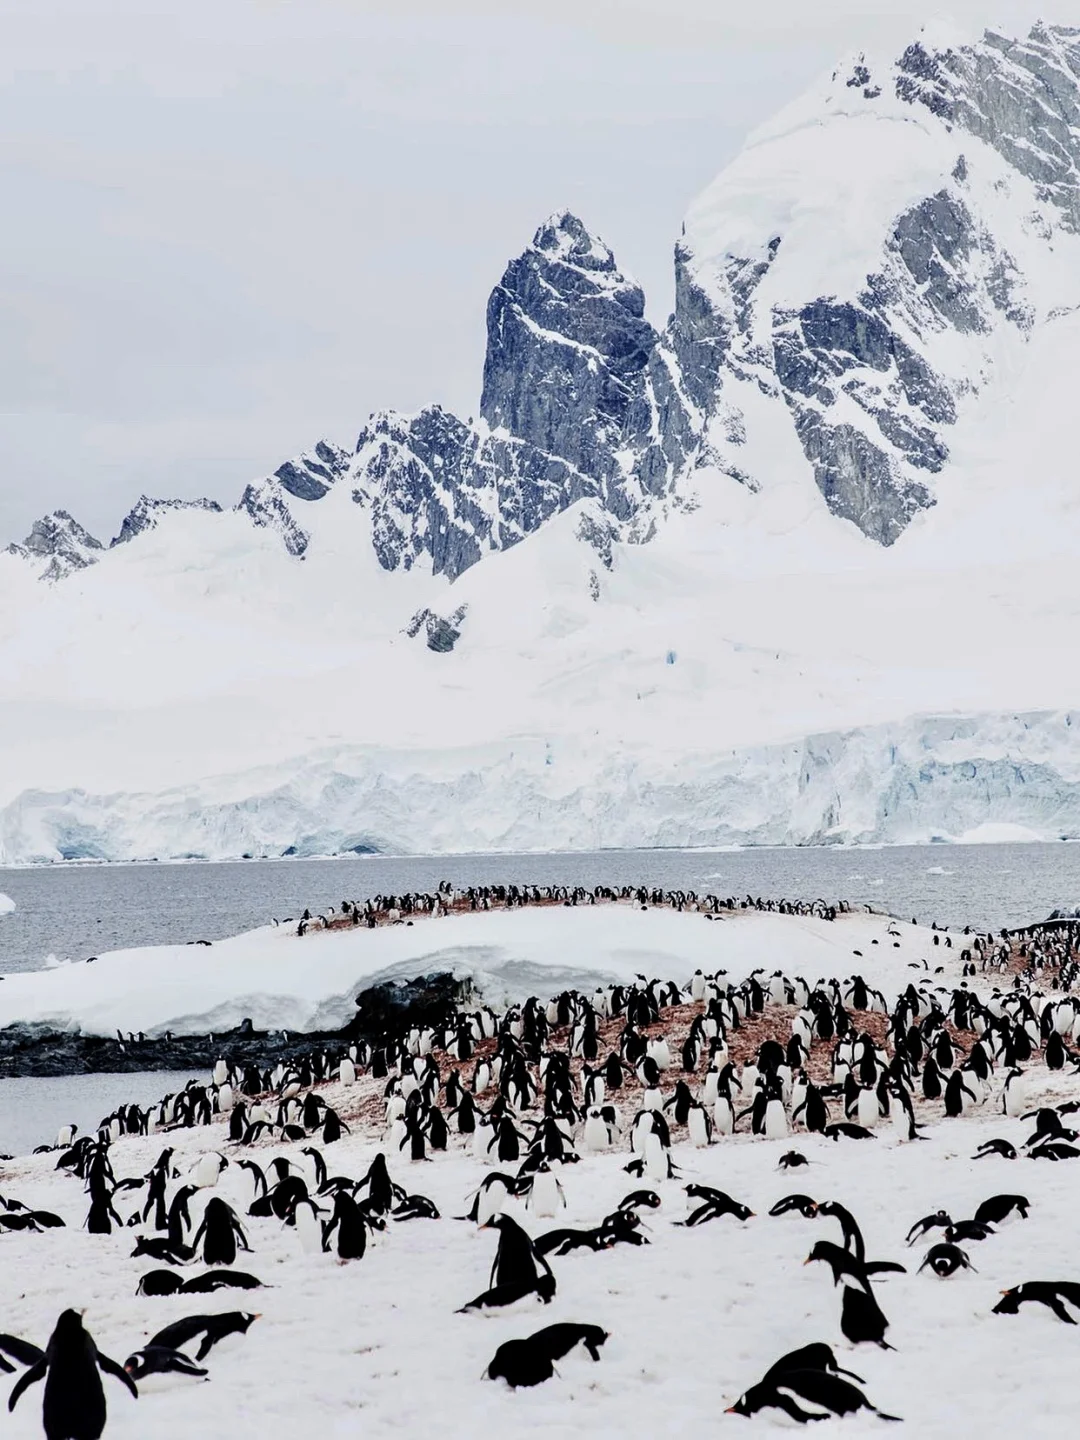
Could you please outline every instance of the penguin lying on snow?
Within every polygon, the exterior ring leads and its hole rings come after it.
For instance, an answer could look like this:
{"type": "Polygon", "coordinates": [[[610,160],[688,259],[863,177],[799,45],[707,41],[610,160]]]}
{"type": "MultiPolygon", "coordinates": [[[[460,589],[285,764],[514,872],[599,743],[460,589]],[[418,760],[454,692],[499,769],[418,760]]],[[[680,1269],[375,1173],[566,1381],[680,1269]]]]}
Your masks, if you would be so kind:
{"type": "Polygon", "coordinates": [[[734,1200],[724,1192],[704,1185],[692,1184],[685,1187],[686,1194],[692,1198],[701,1199],[703,1203],[698,1206],[682,1221],[674,1223],[689,1227],[693,1227],[730,1214],[742,1222],[755,1215],[748,1206],[734,1200]]]}
{"type": "Polygon", "coordinates": [[[1064,1281],[1060,1282],[1027,1282],[1002,1292],[1003,1298],[993,1308],[993,1314],[1017,1314],[1021,1305],[1027,1303],[1039,1303],[1047,1306],[1064,1322],[1070,1324],[1078,1323],[1065,1308],[1065,1302],[1080,1311],[1080,1283],[1064,1281]]]}
{"type": "Polygon", "coordinates": [[[888,1415],[876,1408],[851,1380],[862,1380],[850,1372],[840,1370],[830,1347],[816,1343],[790,1353],[774,1364],[759,1383],[749,1389],[727,1412],[748,1417],[767,1407],[778,1408],[799,1423],[856,1413],[864,1409],[884,1420],[897,1421],[900,1417],[888,1415]],[[814,1405],[817,1409],[807,1410],[804,1405],[814,1405]]]}
{"type": "Polygon", "coordinates": [[[919,1273],[928,1266],[940,1277],[947,1278],[962,1268],[975,1270],[965,1252],[957,1246],[948,1242],[943,1242],[932,1245],[919,1268],[919,1273]]]}
{"type": "Polygon", "coordinates": [[[805,1218],[815,1218],[818,1213],[818,1204],[811,1197],[801,1194],[793,1194],[783,1198],[774,1204],[768,1212],[771,1217],[777,1217],[796,1210],[805,1218]]]}
{"type": "Polygon", "coordinates": [[[122,1381],[136,1399],[139,1392],[130,1375],[113,1360],[99,1351],[77,1312],[69,1309],[61,1314],[45,1349],[34,1364],[20,1378],[9,1396],[8,1409],[13,1411],[19,1399],[29,1386],[44,1379],[43,1426],[47,1440],[99,1440],[105,1427],[107,1410],[100,1372],[105,1372],[122,1381]]]}
{"type": "Polygon", "coordinates": [[[512,1388],[537,1385],[554,1375],[554,1361],[562,1358],[579,1343],[583,1344],[595,1363],[600,1359],[599,1349],[610,1336],[599,1326],[561,1323],[547,1327],[524,1339],[507,1341],[499,1347],[486,1372],[488,1379],[504,1378],[512,1388]]]}
{"type": "Polygon", "coordinates": [[[979,1146],[977,1152],[972,1158],[977,1159],[986,1158],[992,1154],[1009,1160],[1015,1160],[1017,1156],[1016,1148],[1007,1140],[996,1138],[985,1142],[979,1146]]]}
{"type": "Polygon", "coordinates": [[[247,1273],[230,1270],[221,1270],[194,1277],[183,1282],[175,1272],[161,1269],[149,1272],[141,1278],[137,1288],[137,1294],[149,1296],[162,1296],[180,1293],[189,1294],[211,1293],[222,1288],[233,1288],[248,1289],[261,1288],[262,1282],[247,1273]]]}
{"type": "Polygon", "coordinates": [[[153,1336],[148,1343],[148,1348],[160,1348],[178,1350],[198,1337],[202,1337],[195,1357],[200,1363],[215,1345],[230,1335],[244,1335],[259,1315],[246,1312],[226,1312],[219,1314],[190,1316],[174,1322],[153,1336]]]}
{"type": "Polygon", "coordinates": [[[207,1369],[198,1365],[181,1351],[149,1344],[128,1357],[123,1368],[133,1380],[141,1383],[152,1375],[178,1374],[198,1378],[205,1378],[209,1373],[207,1369]]]}

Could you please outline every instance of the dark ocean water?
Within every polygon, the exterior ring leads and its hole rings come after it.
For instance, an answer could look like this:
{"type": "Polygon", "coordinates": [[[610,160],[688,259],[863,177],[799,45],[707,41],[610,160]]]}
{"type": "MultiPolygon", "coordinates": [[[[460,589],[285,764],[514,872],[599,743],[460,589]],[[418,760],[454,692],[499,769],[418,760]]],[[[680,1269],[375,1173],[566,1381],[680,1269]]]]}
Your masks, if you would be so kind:
{"type": "Polygon", "coordinates": [[[0,892],[15,901],[15,911],[0,918],[0,971],[39,967],[48,955],[77,960],[114,948],[220,938],[280,918],[377,893],[432,889],[444,877],[459,885],[499,882],[651,884],[727,894],[865,902],[906,918],[997,929],[1045,917],[1055,907],[1080,903],[1080,846],[1058,843],[861,849],[763,849],[717,852],[662,850],[392,858],[368,857],[217,864],[156,864],[0,870],[0,892]]]}

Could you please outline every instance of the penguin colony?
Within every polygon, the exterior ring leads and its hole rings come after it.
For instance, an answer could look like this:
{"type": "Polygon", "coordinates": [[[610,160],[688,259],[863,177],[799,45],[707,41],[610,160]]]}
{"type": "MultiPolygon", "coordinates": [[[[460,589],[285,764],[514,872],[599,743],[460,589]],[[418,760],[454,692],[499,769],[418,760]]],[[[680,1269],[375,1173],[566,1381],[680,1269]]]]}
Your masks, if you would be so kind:
{"type": "MultiPolygon", "coordinates": [[[[602,1252],[637,1252],[678,1229],[710,1236],[758,1223],[794,1226],[789,1262],[819,1269],[836,1298],[831,1334],[808,1336],[733,1395],[714,1395],[715,1412],[750,1418],[772,1410],[798,1423],[859,1413],[886,1424],[898,1418],[869,1399],[865,1381],[837,1357],[836,1345],[889,1352],[888,1289],[979,1275],[974,1246],[1003,1244],[1002,1230],[1027,1220],[1033,1202],[1013,1191],[990,1194],[967,1215],[945,1205],[896,1229],[897,1258],[869,1258],[861,1222],[842,1201],[793,1191],[765,1207],[693,1178],[694,1157],[741,1135],[782,1141],[817,1135],[838,1147],[892,1139],[915,1145],[929,1121],[979,1112],[999,1116],[1002,1132],[977,1145],[969,1163],[1080,1158],[1079,1134],[1069,1123],[1080,1102],[1028,1105],[1028,1084],[1078,1065],[1077,931],[1035,927],[1020,937],[935,934],[963,968],[959,985],[939,984],[925,959],[892,1005],[857,972],[845,981],[756,972],[737,985],[720,972],[563,993],[508,1008],[450,1009],[440,1027],[384,1034],[375,1043],[318,1050],[293,1067],[235,1066],[223,1055],[209,1085],[192,1082],[151,1110],[123,1105],[89,1137],[66,1126],[57,1137],[55,1168],[82,1199],[88,1236],[122,1236],[140,1264],[139,1304],[214,1294],[235,1305],[234,1292],[264,1289],[258,1251],[269,1226],[291,1232],[303,1254],[363,1265],[407,1223],[475,1227],[494,1243],[472,1293],[433,1323],[465,1325],[491,1313],[519,1317],[521,1332],[488,1352],[482,1378],[518,1390],[546,1385],[571,1355],[601,1363],[610,1332],[589,1315],[536,1327],[568,1266],[603,1265],[602,1252]],[[449,1214],[419,1189],[420,1167],[465,1150],[485,1167],[480,1184],[449,1214]],[[623,1194],[589,1226],[558,1224],[590,1162],[617,1159],[623,1194]],[[356,1128],[380,1146],[361,1174],[346,1174],[333,1149],[356,1128]],[[128,1138],[167,1138],[149,1169],[117,1177],[128,1138]],[[179,1158],[180,1139],[214,1125],[214,1146],[179,1158]]],[[[134,1398],[164,1379],[175,1385],[212,1383],[220,1342],[243,1340],[260,1315],[244,1309],[179,1315],[161,1327],[150,1313],[123,1366],[99,1350],[78,1309],[66,1308],[48,1336],[0,1335],[0,1370],[14,1376],[9,1409],[42,1380],[42,1424],[47,1440],[97,1440],[107,1426],[104,1378],[120,1382],[134,1398]]],[[[1008,1286],[985,1311],[999,1317],[1043,1310],[1070,1325],[1080,1313],[1080,1282],[1042,1278],[1008,1286]]],[[[8,1194],[0,1197],[1,1244],[17,1244],[75,1222],[8,1194]]],[[[777,1156],[779,1173],[804,1172],[808,1157],[794,1147],[777,1156]]],[[[685,895],[675,903],[713,915],[720,909],[685,895]]],[[[827,1150],[810,1189],[829,1188],[827,1150]]],[[[900,946],[899,929],[883,921],[881,942],[900,946]]],[[[636,904],[667,903],[655,892],[633,892],[636,904]]]]}

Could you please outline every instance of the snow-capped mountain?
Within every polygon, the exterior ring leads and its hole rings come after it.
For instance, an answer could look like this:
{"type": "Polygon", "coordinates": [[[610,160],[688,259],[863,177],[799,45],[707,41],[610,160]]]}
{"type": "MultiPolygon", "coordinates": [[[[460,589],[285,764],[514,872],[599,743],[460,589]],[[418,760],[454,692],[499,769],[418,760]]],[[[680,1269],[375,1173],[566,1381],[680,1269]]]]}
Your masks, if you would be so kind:
{"type": "Polygon", "coordinates": [[[675,250],[675,311],[660,332],[645,319],[645,298],[604,243],[568,212],[544,223],[492,292],[479,418],[467,422],[441,409],[372,415],[350,450],[325,441],[245,489],[236,508],[141,499],[107,548],[58,511],[0,559],[4,606],[0,856],[282,853],[286,850],[952,838],[1007,823],[1038,835],[1078,834],[1068,655],[1080,613],[1071,382],[1080,353],[1080,31],[1038,26],[1026,38],[922,36],[897,57],[854,54],[767,125],[691,207],[675,250]]]}

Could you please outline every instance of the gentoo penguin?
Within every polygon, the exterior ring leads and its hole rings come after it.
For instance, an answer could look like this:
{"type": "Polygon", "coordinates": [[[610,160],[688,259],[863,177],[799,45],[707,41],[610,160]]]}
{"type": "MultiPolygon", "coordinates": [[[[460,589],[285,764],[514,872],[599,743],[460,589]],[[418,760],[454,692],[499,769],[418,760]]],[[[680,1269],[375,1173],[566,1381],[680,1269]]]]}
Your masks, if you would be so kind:
{"type": "Polygon", "coordinates": [[[766,1408],[778,1408],[799,1424],[866,1411],[888,1421],[895,1421],[900,1418],[878,1410],[850,1380],[862,1380],[850,1372],[840,1370],[828,1346],[809,1345],[778,1361],[760,1382],[749,1389],[726,1412],[750,1416],[766,1408]],[[820,1356],[820,1351],[827,1351],[827,1358],[820,1356]]]}
{"type": "Polygon", "coordinates": [[[935,1228],[947,1229],[953,1222],[951,1217],[943,1208],[922,1218],[911,1227],[906,1238],[906,1243],[910,1246],[925,1235],[930,1229],[935,1228]]]}
{"type": "Polygon", "coordinates": [[[598,1326],[563,1323],[550,1326],[525,1339],[507,1341],[499,1347],[486,1372],[488,1379],[504,1379],[513,1388],[537,1385],[554,1375],[554,1361],[562,1358],[580,1342],[595,1361],[600,1361],[599,1349],[606,1341],[609,1334],[598,1326]]]}
{"type": "Polygon", "coordinates": [[[197,1250],[200,1240],[204,1238],[203,1259],[206,1264],[231,1266],[235,1262],[238,1246],[247,1252],[251,1250],[236,1214],[220,1197],[215,1196],[208,1201],[200,1224],[192,1240],[192,1247],[197,1250]]]}
{"type": "Polygon", "coordinates": [[[919,1273],[928,1266],[941,1278],[949,1278],[960,1268],[975,1269],[964,1251],[952,1243],[942,1242],[931,1246],[919,1268],[919,1273]]]}
{"type": "Polygon", "coordinates": [[[684,1187],[688,1197],[703,1201],[683,1221],[675,1223],[693,1227],[729,1214],[743,1222],[755,1215],[748,1206],[734,1200],[725,1192],[703,1185],[692,1184],[684,1187]]]}
{"type": "Polygon", "coordinates": [[[147,1346],[178,1350],[201,1336],[195,1359],[199,1362],[205,1359],[213,1347],[227,1337],[245,1335],[253,1322],[260,1317],[256,1314],[236,1311],[210,1315],[196,1315],[177,1320],[153,1336],[147,1346]]]}
{"type": "Polygon", "coordinates": [[[768,1212],[771,1217],[777,1217],[796,1210],[805,1218],[816,1218],[818,1211],[818,1204],[811,1197],[801,1194],[793,1194],[784,1197],[773,1205],[768,1212]]]}
{"type": "Polygon", "coordinates": [[[609,1148],[611,1141],[610,1133],[600,1108],[595,1106],[588,1109],[582,1133],[581,1148],[587,1153],[598,1153],[609,1148]]]}
{"type": "Polygon", "coordinates": [[[526,1203],[537,1218],[551,1218],[557,1215],[561,1207],[565,1209],[566,1203],[561,1184],[546,1162],[542,1162],[533,1174],[527,1197],[526,1203]]]}
{"type": "Polygon", "coordinates": [[[982,1159],[993,1155],[1010,1160],[1015,1160],[1017,1156],[1016,1148],[1007,1140],[996,1138],[982,1143],[972,1159],[982,1159]]]}
{"type": "Polygon", "coordinates": [[[228,1159],[216,1152],[208,1152],[199,1157],[190,1178],[198,1189],[213,1187],[217,1184],[222,1171],[228,1164],[228,1159]]]}
{"type": "Polygon", "coordinates": [[[1002,1093],[1002,1110],[1005,1115],[1016,1118],[1022,1116],[1026,1110],[1028,1086],[1025,1073],[1017,1067],[1012,1067],[1006,1077],[1002,1093]]]}
{"type": "Polygon", "coordinates": [[[852,1344],[873,1343],[884,1349],[894,1348],[883,1339],[889,1323],[877,1303],[869,1288],[844,1285],[841,1318],[841,1331],[852,1344]]]}
{"type": "Polygon", "coordinates": [[[1026,1197],[1019,1195],[1001,1194],[990,1197],[979,1205],[973,1218],[977,1223],[995,1225],[999,1224],[1015,1212],[1023,1219],[1027,1219],[1030,1202],[1026,1197]]]}
{"type": "Polygon", "coordinates": [[[691,1145],[697,1148],[707,1147],[710,1141],[711,1124],[709,1115],[704,1105],[694,1101],[688,1111],[687,1120],[688,1137],[691,1145]]]}
{"type": "Polygon", "coordinates": [[[356,1068],[354,1063],[350,1057],[346,1056],[340,1061],[338,1077],[341,1084],[352,1086],[356,1081],[356,1068]]]}
{"type": "Polygon", "coordinates": [[[324,1252],[331,1252],[331,1241],[334,1240],[333,1249],[341,1262],[363,1258],[367,1244],[367,1223],[364,1213],[353,1198],[342,1189],[335,1194],[333,1215],[323,1229],[322,1248],[324,1252]]]}
{"type": "Polygon", "coordinates": [[[176,1375],[203,1378],[208,1374],[207,1368],[199,1366],[180,1350],[154,1346],[149,1344],[128,1357],[124,1365],[125,1372],[135,1381],[142,1384],[152,1377],[176,1375]]]}
{"type": "Polygon", "coordinates": [[[1002,1292],[1002,1299],[993,1308],[993,1314],[1018,1314],[1021,1305],[1028,1303],[1039,1303],[1047,1306],[1063,1322],[1076,1325],[1076,1321],[1065,1307],[1066,1303],[1076,1309],[1080,1310],[1080,1284],[1073,1282],[1037,1282],[1025,1283],[1002,1292]]]}
{"type": "Polygon", "coordinates": [[[8,1409],[13,1411],[20,1397],[30,1385],[44,1379],[43,1426],[47,1440],[99,1440],[106,1423],[106,1404],[100,1371],[120,1379],[137,1399],[138,1393],[135,1383],[119,1364],[98,1350],[76,1311],[67,1309],[60,1316],[45,1350],[35,1364],[20,1377],[9,1396],[8,1409]]]}
{"type": "Polygon", "coordinates": [[[308,1197],[297,1201],[292,1211],[293,1222],[304,1254],[322,1254],[322,1223],[319,1217],[323,1213],[320,1207],[308,1197]]]}

